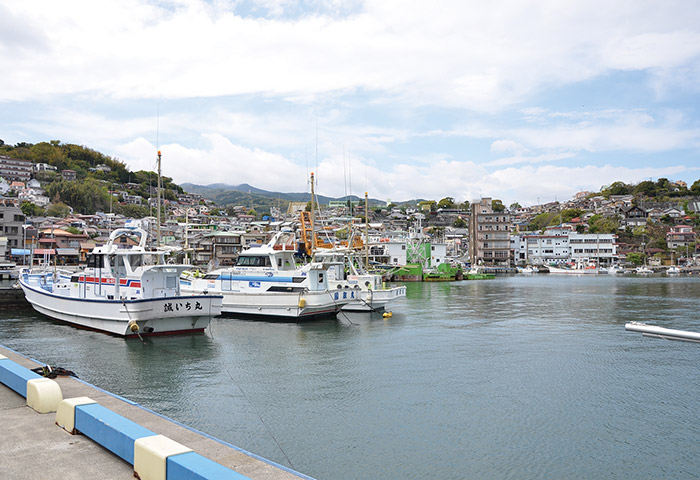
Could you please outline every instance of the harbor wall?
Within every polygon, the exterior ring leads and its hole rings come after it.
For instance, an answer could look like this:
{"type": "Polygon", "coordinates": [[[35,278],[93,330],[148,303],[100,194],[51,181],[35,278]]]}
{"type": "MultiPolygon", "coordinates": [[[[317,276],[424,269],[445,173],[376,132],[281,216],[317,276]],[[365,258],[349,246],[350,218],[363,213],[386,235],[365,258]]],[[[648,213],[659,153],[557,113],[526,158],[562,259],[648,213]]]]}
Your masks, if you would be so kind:
{"type": "Polygon", "coordinates": [[[0,465],[0,478],[36,478],[25,472],[33,469],[52,478],[95,478],[94,474],[80,473],[94,471],[94,457],[71,447],[86,437],[92,450],[97,445],[111,454],[100,457],[105,471],[122,472],[111,476],[100,475],[100,478],[128,478],[134,475],[143,480],[169,479],[276,480],[302,479],[314,480],[307,476],[262,458],[166,418],[123,398],[116,396],[73,377],[59,377],[52,381],[30,370],[42,365],[0,345],[0,382],[7,388],[0,387],[0,420],[5,431],[0,447],[6,453],[16,450],[15,455],[5,455],[0,465]],[[54,451],[62,460],[45,465],[49,472],[42,470],[41,462],[28,466],[36,452],[39,448],[43,457],[51,457],[54,451]],[[39,423],[43,426],[26,427],[39,423]],[[128,471],[130,476],[121,475],[128,471]]]}

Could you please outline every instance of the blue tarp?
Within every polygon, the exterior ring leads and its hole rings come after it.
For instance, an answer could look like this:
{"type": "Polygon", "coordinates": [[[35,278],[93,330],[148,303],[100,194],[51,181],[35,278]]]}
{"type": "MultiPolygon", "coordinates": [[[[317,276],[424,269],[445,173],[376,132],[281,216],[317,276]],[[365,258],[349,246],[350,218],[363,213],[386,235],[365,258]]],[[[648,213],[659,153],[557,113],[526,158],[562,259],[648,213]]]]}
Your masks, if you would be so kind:
{"type": "Polygon", "coordinates": [[[11,251],[11,255],[14,256],[24,256],[32,254],[30,249],[20,249],[12,248],[11,251]]]}

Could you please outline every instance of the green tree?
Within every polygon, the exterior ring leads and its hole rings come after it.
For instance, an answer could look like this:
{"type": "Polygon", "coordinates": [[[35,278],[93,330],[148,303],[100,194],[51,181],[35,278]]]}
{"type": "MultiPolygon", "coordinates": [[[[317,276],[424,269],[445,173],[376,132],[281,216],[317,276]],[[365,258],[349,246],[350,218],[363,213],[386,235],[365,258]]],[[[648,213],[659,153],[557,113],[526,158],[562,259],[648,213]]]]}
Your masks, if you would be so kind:
{"type": "Polygon", "coordinates": [[[594,215],[588,221],[590,233],[617,233],[619,228],[619,220],[615,217],[604,217],[600,215],[594,215]]]}
{"type": "Polygon", "coordinates": [[[453,223],[453,227],[458,228],[466,228],[467,224],[465,220],[461,217],[458,217],[453,223]]]}
{"type": "Polygon", "coordinates": [[[561,211],[561,218],[562,223],[571,221],[574,218],[579,217],[585,213],[585,211],[581,209],[565,209],[561,211]]]}
{"type": "Polygon", "coordinates": [[[633,252],[629,253],[628,253],[626,257],[629,262],[635,265],[641,265],[645,262],[646,255],[642,253],[633,252]]]}
{"type": "Polygon", "coordinates": [[[505,211],[505,206],[501,200],[495,199],[493,200],[492,201],[492,208],[494,212],[501,212],[505,211]]]}
{"type": "Polygon", "coordinates": [[[700,195],[700,179],[698,179],[691,185],[690,189],[690,193],[695,196],[696,196],[700,195]]]}
{"type": "Polygon", "coordinates": [[[559,214],[555,213],[546,213],[546,212],[538,215],[533,218],[527,228],[531,231],[540,231],[544,230],[548,226],[558,224],[559,214]]]}
{"type": "Polygon", "coordinates": [[[650,180],[646,181],[643,181],[636,185],[633,190],[633,194],[640,194],[645,195],[651,197],[656,197],[656,184],[650,180]]]}
{"type": "Polygon", "coordinates": [[[35,204],[27,201],[23,201],[20,206],[21,210],[26,217],[39,216],[44,214],[44,209],[35,204]]]}
{"type": "Polygon", "coordinates": [[[442,209],[452,209],[456,207],[453,197],[446,197],[442,199],[437,203],[437,208],[442,209]]]}
{"type": "Polygon", "coordinates": [[[519,209],[523,207],[517,202],[513,202],[509,207],[509,210],[512,211],[518,210],[519,209]]]}
{"type": "Polygon", "coordinates": [[[70,214],[70,207],[64,203],[60,202],[59,203],[55,203],[50,206],[47,210],[46,215],[52,217],[57,217],[64,218],[70,214]]]}

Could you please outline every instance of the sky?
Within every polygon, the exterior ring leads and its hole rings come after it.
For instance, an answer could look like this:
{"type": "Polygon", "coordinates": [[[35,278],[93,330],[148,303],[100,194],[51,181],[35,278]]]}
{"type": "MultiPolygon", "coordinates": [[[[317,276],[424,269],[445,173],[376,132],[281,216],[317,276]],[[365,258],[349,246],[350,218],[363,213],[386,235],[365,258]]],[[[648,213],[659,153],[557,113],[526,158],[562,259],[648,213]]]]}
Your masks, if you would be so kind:
{"type": "Polygon", "coordinates": [[[337,197],[352,194],[396,202],[419,198],[437,200],[447,197],[460,201],[489,197],[525,206],[569,199],[579,191],[597,192],[614,181],[629,183],[665,178],[692,183],[700,178],[700,7],[696,0],[545,0],[455,1],[365,0],[172,0],[168,1],[38,0],[0,0],[0,139],[11,145],[55,140],[82,145],[124,162],[131,170],[156,170],[157,150],[162,151],[162,172],[178,183],[249,185],[272,191],[309,192],[309,175],[315,172],[317,193],[337,197]]]}

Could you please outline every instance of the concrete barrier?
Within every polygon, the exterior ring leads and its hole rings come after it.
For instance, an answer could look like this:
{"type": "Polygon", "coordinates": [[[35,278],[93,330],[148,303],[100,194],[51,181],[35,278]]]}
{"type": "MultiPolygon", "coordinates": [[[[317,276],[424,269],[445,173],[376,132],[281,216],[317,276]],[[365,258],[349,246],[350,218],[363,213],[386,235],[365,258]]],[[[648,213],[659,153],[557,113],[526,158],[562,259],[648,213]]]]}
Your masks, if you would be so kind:
{"type": "Polygon", "coordinates": [[[4,384],[24,397],[27,398],[27,383],[29,380],[45,378],[40,375],[10,360],[6,357],[2,356],[0,359],[0,381],[4,384]]]}
{"type": "Polygon", "coordinates": [[[29,407],[40,413],[44,413],[55,412],[58,404],[62,399],[62,394],[59,384],[53,380],[44,377],[31,370],[16,363],[4,356],[0,354],[0,382],[4,384],[25,398],[29,407]]]}
{"type": "Polygon", "coordinates": [[[164,436],[156,433],[104,407],[88,397],[80,397],[63,399],[61,389],[57,382],[42,376],[0,354],[0,382],[26,398],[28,406],[40,413],[56,412],[56,425],[73,434],[81,433],[134,466],[134,474],[142,480],[250,480],[246,476],[207,458],[164,436]]]}
{"type": "Polygon", "coordinates": [[[167,458],[167,480],[249,480],[249,478],[235,471],[221,465],[194,452],[190,452],[172,456],[167,458]]]}
{"type": "Polygon", "coordinates": [[[75,429],[82,433],[128,462],[133,465],[134,461],[134,446],[136,439],[156,435],[155,433],[123,417],[96,403],[79,405],[75,407],[75,429]]]}

